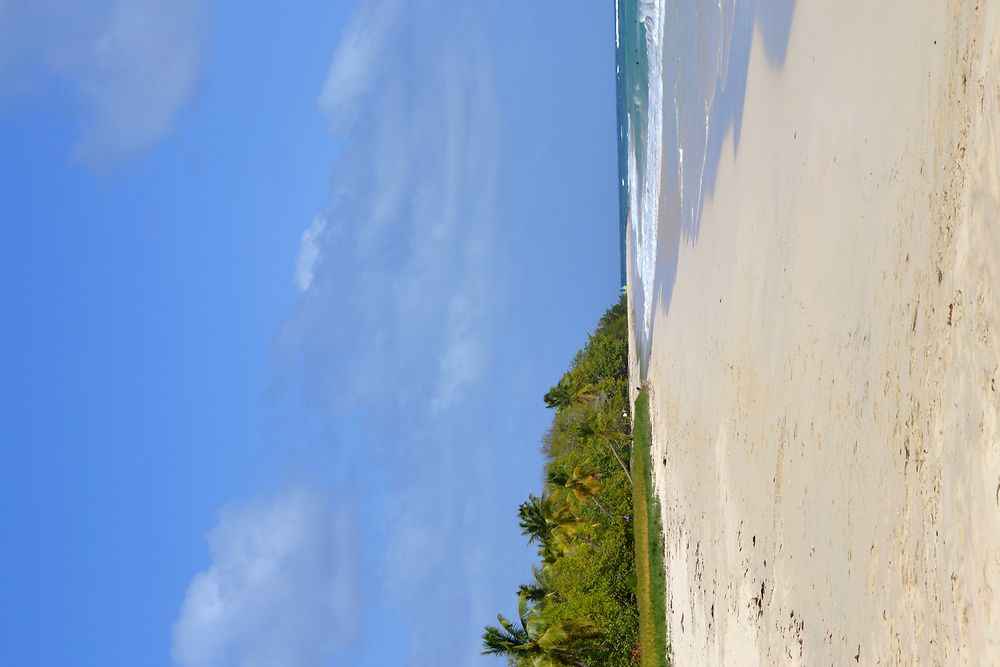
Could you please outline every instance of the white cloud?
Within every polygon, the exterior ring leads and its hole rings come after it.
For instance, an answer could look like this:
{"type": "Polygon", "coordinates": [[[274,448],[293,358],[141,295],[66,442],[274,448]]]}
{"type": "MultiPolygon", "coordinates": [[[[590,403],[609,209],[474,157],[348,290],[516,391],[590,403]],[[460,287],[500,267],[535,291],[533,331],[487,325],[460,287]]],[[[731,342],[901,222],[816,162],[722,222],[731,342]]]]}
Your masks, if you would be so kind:
{"type": "Polygon", "coordinates": [[[321,217],[328,222],[322,235],[304,234],[297,264],[309,289],[302,295],[280,338],[303,385],[301,393],[324,419],[336,422],[346,411],[378,432],[362,441],[338,443],[337,456],[371,461],[388,479],[379,570],[387,604],[409,628],[407,666],[475,664],[469,656],[478,656],[481,624],[491,617],[493,536],[482,529],[498,511],[493,501],[497,475],[482,457],[495,450],[486,426],[495,350],[496,222],[501,123],[490,49],[482,28],[489,15],[488,3],[442,3],[437,0],[369,0],[361,4],[333,58],[319,103],[336,130],[351,129],[332,174],[333,193],[321,217]],[[434,640],[440,618],[458,619],[457,640],[443,644],[434,640]]]}
{"type": "Polygon", "coordinates": [[[327,498],[317,492],[299,487],[277,497],[227,507],[220,512],[219,523],[207,537],[213,564],[193,578],[173,630],[173,656],[180,667],[318,667],[355,635],[358,625],[357,563],[354,554],[357,539],[352,515],[346,511],[333,511],[327,498]]]}
{"type": "Polygon", "coordinates": [[[326,227],[326,219],[321,216],[317,216],[310,227],[304,231],[301,238],[299,251],[296,261],[294,278],[296,286],[302,291],[308,290],[312,285],[315,267],[319,257],[321,237],[326,227]]]}
{"type": "Polygon", "coordinates": [[[89,161],[117,160],[130,157],[152,146],[166,133],[180,109],[189,98],[200,70],[203,9],[201,0],[119,0],[113,7],[107,23],[94,40],[80,67],[70,67],[69,71],[84,97],[89,101],[92,113],[78,145],[79,155],[89,161]]]}
{"type": "Polygon", "coordinates": [[[303,233],[294,271],[297,286],[307,292],[282,338],[300,353],[317,406],[337,405],[385,394],[379,378],[397,376],[395,398],[403,409],[415,408],[429,416],[448,408],[489,365],[491,328],[489,310],[482,307],[493,270],[492,240],[496,217],[496,190],[500,124],[488,51],[477,39],[478,26],[458,12],[427,2],[400,3],[395,0],[372,0],[360,4],[333,56],[320,104],[334,123],[357,114],[345,150],[334,170],[331,202],[318,219],[327,221],[321,231],[315,223],[303,233]],[[343,391],[346,379],[354,391],[343,391]],[[330,396],[315,396],[326,389],[330,396]]]}
{"type": "Polygon", "coordinates": [[[190,98],[201,70],[205,25],[207,18],[207,0],[98,0],[86,3],[70,3],[59,0],[40,0],[15,7],[0,7],[7,28],[0,26],[0,40],[6,43],[8,65],[0,83],[4,96],[23,94],[33,88],[18,79],[19,67],[31,72],[40,67],[68,82],[83,101],[82,133],[75,148],[76,156],[92,164],[116,163],[132,158],[151,147],[167,133],[178,114],[190,98]]]}
{"type": "Polygon", "coordinates": [[[334,55],[319,97],[319,108],[326,115],[334,130],[346,130],[354,120],[359,101],[376,83],[386,42],[393,33],[399,9],[399,0],[381,0],[377,2],[362,3],[343,33],[334,55]]]}

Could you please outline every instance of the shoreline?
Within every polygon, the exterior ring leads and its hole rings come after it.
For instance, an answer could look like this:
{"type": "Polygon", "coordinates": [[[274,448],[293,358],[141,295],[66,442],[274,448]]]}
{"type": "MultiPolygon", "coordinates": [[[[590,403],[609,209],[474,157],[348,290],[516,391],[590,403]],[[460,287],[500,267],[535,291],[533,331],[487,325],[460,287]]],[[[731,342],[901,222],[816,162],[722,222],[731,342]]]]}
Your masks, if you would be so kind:
{"type": "MultiPolygon", "coordinates": [[[[675,664],[738,663],[983,663],[1000,657],[1000,499],[1000,231],[1000,180],[997,175],[1000,122],[1000,2],[885,2],[796,7],[785,62],[780,70],[768,61],[758,33],[753,36],[739,149],[734,152],[732,131],[725,139],[713,194],[706,197],[697,242],[681,242],[668,312],[656,309],[647,373],[653,426],[654,470],[665,535],[669,640],[675,664]]],[[[639,384],[630,288],[630,395],[634,402],[639,384]]],[[[629,277],[635,251],[629,234],[629,277]]]]}

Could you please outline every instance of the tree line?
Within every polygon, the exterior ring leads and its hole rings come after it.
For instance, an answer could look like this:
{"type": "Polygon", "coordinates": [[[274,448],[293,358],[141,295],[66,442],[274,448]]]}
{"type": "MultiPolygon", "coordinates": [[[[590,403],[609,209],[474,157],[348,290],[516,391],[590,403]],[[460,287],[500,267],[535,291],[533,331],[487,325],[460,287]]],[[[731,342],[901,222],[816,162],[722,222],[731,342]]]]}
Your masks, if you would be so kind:
{"type": "Polygon", "coordinates": [[[624,297],[607,311],[561,378],[544,396],[545,405],[554,410],[553,424],[542,442],[546,461],[542,489],[525,500],[517,510],[520,527],[529,544],[537,546],[539,560],[529,581],[517,589],[517,617],[513,620],[498,614],[498,624],[485,627],[482,653],[506,656],[510,665],[518,667],[596,667],[630,664],[638,655],[638,630],[630,460],[631,437],[628,392],[628,345],[626,303],[624,297]]]}

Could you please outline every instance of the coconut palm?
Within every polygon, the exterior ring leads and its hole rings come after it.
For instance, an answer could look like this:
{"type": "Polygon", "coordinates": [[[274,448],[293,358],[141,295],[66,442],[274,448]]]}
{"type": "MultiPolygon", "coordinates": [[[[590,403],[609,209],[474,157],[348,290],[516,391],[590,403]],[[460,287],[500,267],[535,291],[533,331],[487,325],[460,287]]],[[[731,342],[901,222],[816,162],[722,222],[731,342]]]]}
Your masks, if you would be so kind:
{"type": "Polygon", "coordinates": [[[519,524],[524,535],[528,536],[528,543],[538,542],[544,544],[551,538],[551,526],[547,516],[549,512],[543,499],[530,493],[528,500],[520,505],[518,510],[519,524]]]}
{"type": "Polygon", "coordinates": [[[573,499],[582,502],[590,500],[610,519],[614,520],[613,516],[600,502],[597,498],[600,488],[600,481],[604,475],[589,468],[589,461],[584,461],[569,472],[564,468],[550,469],[547,476],[547,482],[554,491],[565,498],[565,503],[573,499]]]}
{"type": "Polygon", "coordinates": [[[556,507],[549,496],[538,497],[531,494],[528,501],[521,504],[518,511],[519,521],[523,534],[527,536],[529,544],[537,541],[539,545],[539,552],[544,562],[550,563],[572,547],[577,537],[595,546],[593,541],[579,534],[580,525],[577,519],[566,505],[556,507]]]}
{"type": "Polygon", "coordinates": [[[547,408],[553,409],[558,409],[564,407],[569,404],[573,396],[573,391],[566,377],[564,377],[559,383],[551,388],[544,396],[544,401],[547,408]]]}
{"type": "Polygon", "coordinates": [[[551,587],[546,567],[540,568],[536,566],[532,566],[534,582],[527,584],[520,584],[518,591],[519,599],[525,600],[533,605],[539,605],[549,600],[554,594],[551,587]]]}
{"type": "Polygon", "coordinates": [[[518,664],[533,667],[588,667],[584,659],[588,653],[602,647],[583,643],[601,636],[596,627],[587,619],[557,622],[549,619],[540,605],[530,606],[522,596],[519,603],[518,624],[514,624],[502,615],[498,615],[499,626],[486,626],[483,636],[483,655],[502,655],[511,658],[518,664]]]}
{"type": "Polygon", "coordinates": [[[599,407],[606,399],[611,387],[615,382],[614,378],[606,379],[595,382],[584,382],[578,386],[574,385],[571,374],[568,374],[561,379],[559,383],[551,388],[544,397],[545,404],[549,408],[561,409],[573,404],[588,403],[592,406],[599,407]]]}
{"type": "Polygon", "coordinates": [[[577,425],[576,432],[577,437],[581,439],[596,438],[605,444],[621,467],[631,486],[632,480],[629,469],[618,454],[617,443],[621,437],[621,431],[617,428],[612,419],[603,412],[596,413],[587,415],[583,421],[577,425]]]}

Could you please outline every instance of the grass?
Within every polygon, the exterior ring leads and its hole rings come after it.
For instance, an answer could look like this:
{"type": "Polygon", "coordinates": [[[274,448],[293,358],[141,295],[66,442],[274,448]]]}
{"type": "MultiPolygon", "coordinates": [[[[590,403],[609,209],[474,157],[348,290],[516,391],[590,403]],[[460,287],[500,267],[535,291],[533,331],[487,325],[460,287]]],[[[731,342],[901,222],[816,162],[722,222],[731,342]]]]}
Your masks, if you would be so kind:
{"type": "Polygon", "coordinates": [[[652,442],[648,390],[643,388],[636,401],[631,468],[633,480],[633,488],[636,576],[636,594],[638,603],[641,667],[664,667],[668,666],[667,651],[666,607],[666,578],[664,556],[664,541],[659,502],[655,494],[652,478],[651,446],[652,442]]]}

